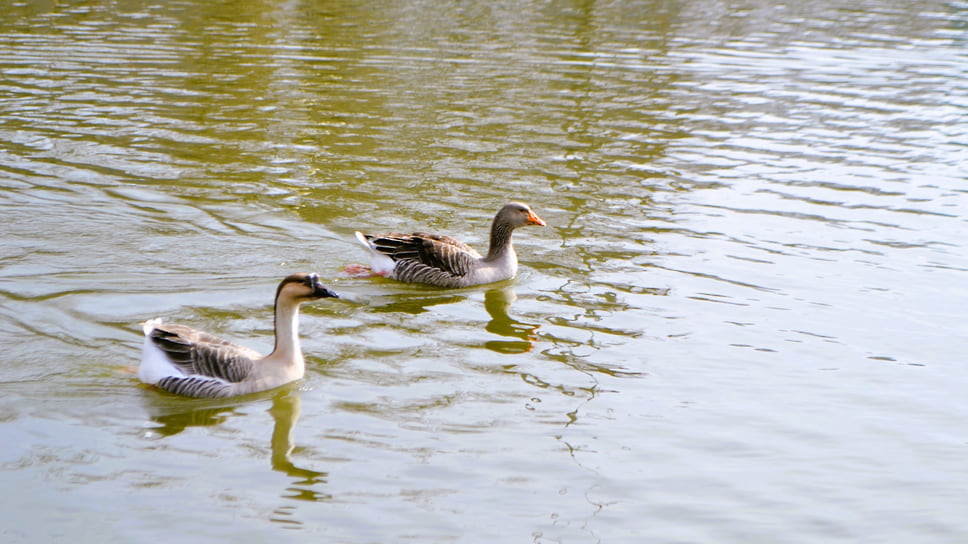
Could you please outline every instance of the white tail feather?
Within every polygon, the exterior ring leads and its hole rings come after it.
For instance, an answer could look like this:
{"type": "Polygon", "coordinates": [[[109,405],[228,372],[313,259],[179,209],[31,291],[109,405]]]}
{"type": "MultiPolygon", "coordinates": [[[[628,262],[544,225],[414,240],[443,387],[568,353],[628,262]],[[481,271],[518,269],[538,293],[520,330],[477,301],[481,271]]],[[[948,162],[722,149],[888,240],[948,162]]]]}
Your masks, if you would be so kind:
{"type": "Polygon", "coordinates": [[[154,328],[162,323],[162,318],[154,318],[141,323],[143,330],[145,336],[148,336],[154,328]]]}
{"type": "Polygon", "coordinates": [[[393,271],[396,264],[390,257],[378,251],[366,238],[363,233],[356,231],[355,234],[360,243],[367,249],[371,257],[371,271],[375,274],[383,276],[387,276],[393,271]]]}
{"type": "MultiPolygon", "coordinates": [[[[181,377],[185,375],[175,367],[168,358],[164,351],[154,344],[150,337],[146,336],[143,347],[142,354],[142,358],[138,370],[138,377],[143,383],[150,384],[156,384],[164,378],[172,376],[181,377]]],[[[150,325],[153,322],[157,323],[161,320],[152,320],[144,323],[146,334],[149,334],[154,327],[150,325]]]]}

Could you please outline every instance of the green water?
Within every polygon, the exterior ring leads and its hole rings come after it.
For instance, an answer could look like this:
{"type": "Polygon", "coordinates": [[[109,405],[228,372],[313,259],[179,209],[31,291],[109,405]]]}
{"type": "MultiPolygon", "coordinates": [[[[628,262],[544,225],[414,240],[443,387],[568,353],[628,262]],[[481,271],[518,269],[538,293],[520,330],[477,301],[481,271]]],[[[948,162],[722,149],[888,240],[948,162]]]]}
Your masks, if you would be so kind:
{"type": "Polygon", "coordinates": [[[683,1],[631,3],[155,2],[18,2],[0,12],[0,450],[0,540],[7,542],[726,542],[948,542],[967,537],[965,368],[968,198],[966,6],[957,2],[776,3],[683,1]],[[139,322],[160,315],[266,351],[272,348],[271,295],[283,275],[314,270],[342,297],[305,307],[300,321],[308,375],[289,387],[242,399],[211,402],[176,398],[142,387],[134,377],[142,339],[139,322]],[[483,250],[494,211],[509,199],[527,201],[549,225],[514,234],[521,267],[516,280],[453,291],[345,276],[344,266],[366,260],[353,231],[428,230],[454,235],[483,250]]]}

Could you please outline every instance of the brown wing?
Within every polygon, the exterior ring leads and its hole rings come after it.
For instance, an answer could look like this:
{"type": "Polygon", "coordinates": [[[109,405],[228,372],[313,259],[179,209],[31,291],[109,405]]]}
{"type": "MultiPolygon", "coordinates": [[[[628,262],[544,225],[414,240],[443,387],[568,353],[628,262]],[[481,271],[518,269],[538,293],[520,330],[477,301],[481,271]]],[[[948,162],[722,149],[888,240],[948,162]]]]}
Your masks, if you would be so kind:
{"type": "Polygon", "coordinates": [[[164,352],[172,363],[187,376],[203,376],[221,379],[230,382],[240,382],[252,373],[255,367],[253,360],[263,357],[258,352],[233,343],[210,334],[177,324],[158,324],[150,333],[151,341],[164,352]]]}
{"type": "Polygon", "coordinates": [[[400,274],[406,270],[420,271],[421,274],[441,274],[460,277],[466,275],[472,268],[475,261],[481,258],[481,254],[467,244],[449,236],[420,232],[410,234],[390,233],[379,236],[365,235],[375,249],[401,264],[397,266],[395,274],[403,281],[427,281],[423,279],[408,279],[400,274]]]}

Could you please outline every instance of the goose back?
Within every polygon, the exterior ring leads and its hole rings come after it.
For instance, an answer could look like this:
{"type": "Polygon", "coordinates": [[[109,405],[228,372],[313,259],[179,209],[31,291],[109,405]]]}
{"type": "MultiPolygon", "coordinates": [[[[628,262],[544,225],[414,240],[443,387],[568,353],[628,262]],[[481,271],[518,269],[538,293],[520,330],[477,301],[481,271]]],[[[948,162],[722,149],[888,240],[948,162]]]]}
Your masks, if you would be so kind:
{"type": "Polygon", "coordinates": [[[525,225],[546,225],[526,204],[512,202],[504,206],[495,216],[492,225],[489,251],[486,257],[467,244],[450,236],[421,232],[406,234],[395,232],[379,235],[356,233],[358,239],[371,254],[371,270],[376,274],[406,282],[427,284],[448,288],[465,287],[509,279],[516,274],[518,261],[511,242],[511,235],[515,228],[525,225]]]}
{"type": "Polygon", "coordinates": [[[240,395],[241,384],[255,374],[256,361],[263,356],[255,351],[207,333],[177,324],[162,324],[157,322],[151,324],[146,333],[145,343],[139,377],[143,382],[152,384],[168,392],[186,396],[208,398],[240,395]]]}
{"type": "Polygon", "coordinates": [[[298,379],[304,375],[305,363],[298,338],[298,316],[300,303],[330,297],[338,298],[337,294],[322,286],[316,273],[289,275],[280,283],[276,293],[274,312],[275,347],[268,356],[210,334],[182,325],[162,323],[160,319],[152,319],[143,324],[145,338],[138,376],[141,381],[179,395],[210,398],[241,395],[270,389],[298,379]]]}

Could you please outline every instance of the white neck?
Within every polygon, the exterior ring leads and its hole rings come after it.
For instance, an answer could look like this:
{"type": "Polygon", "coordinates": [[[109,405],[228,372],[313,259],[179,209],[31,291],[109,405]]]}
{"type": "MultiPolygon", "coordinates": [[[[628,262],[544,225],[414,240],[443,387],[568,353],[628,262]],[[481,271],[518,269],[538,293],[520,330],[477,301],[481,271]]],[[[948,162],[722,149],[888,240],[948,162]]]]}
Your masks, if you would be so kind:
{"type": "Polygon", "coordinates": [[[279,299],[276,303],[275,312],[275,346],[273,352],[265,358],[285,364],[303,365],[303,358],[298,333],[299,311],[299,305],[296,301],[279,299]]]}

